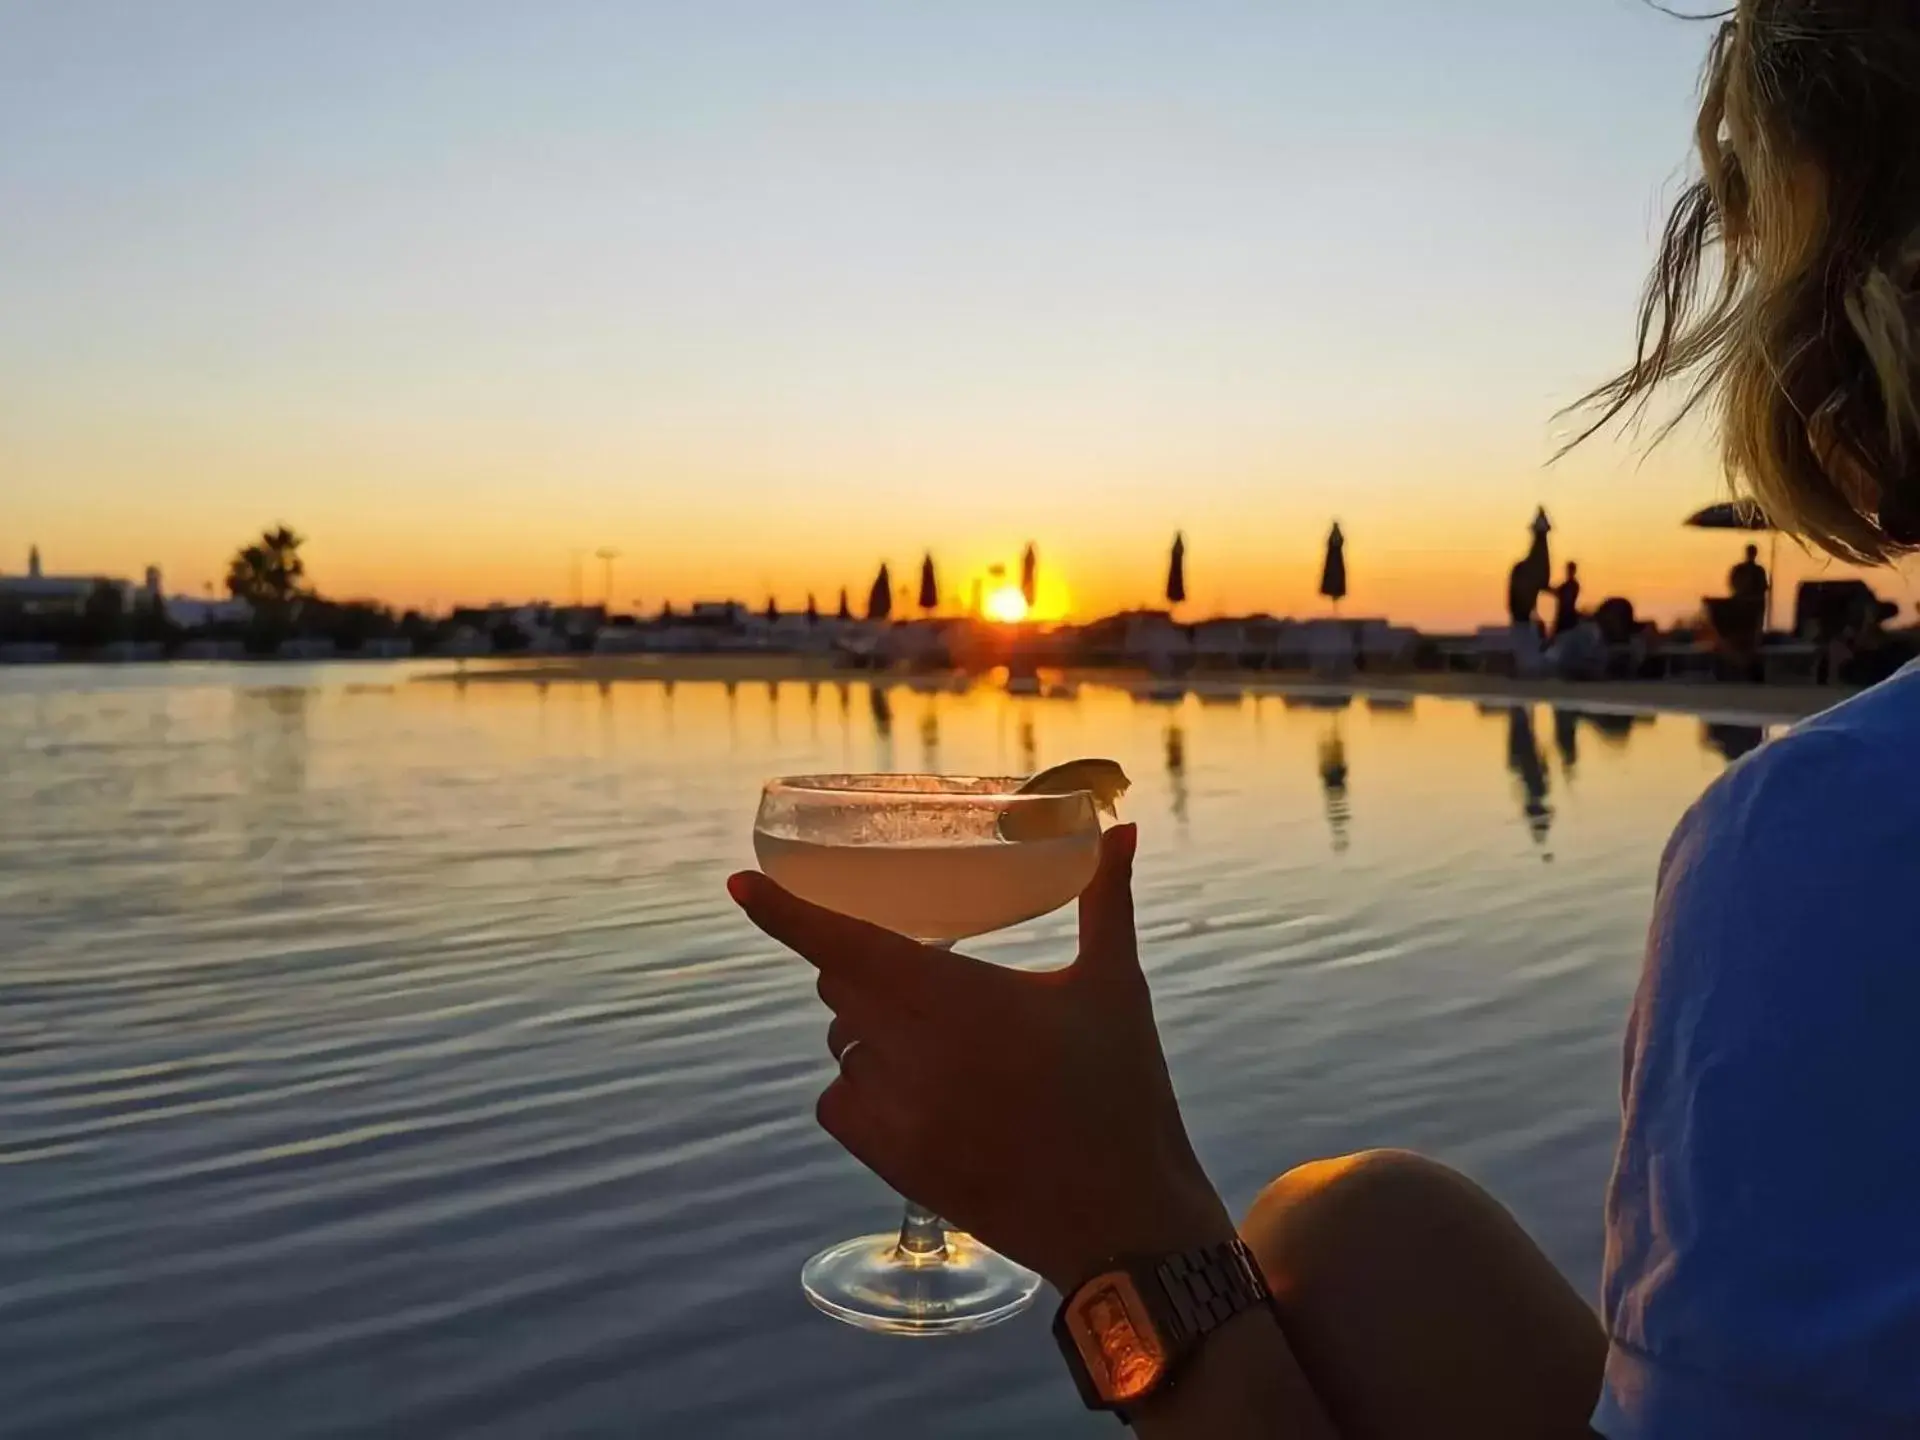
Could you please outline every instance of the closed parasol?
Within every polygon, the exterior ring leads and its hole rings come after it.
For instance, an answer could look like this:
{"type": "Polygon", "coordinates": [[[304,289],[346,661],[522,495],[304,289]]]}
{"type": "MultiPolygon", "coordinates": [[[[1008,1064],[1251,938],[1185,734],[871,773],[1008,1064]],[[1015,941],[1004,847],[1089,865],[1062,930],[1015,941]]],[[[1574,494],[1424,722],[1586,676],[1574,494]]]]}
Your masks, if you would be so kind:
{"type": "Polygon", "coordinates": [[[1171,552],[1169,568],[1165,590],[1165,597],[1170,606],[1177,606],[1187,599],[1185,571],[1185,545],[1183,535],[1176,533],[1171,552]]]}
{"type": "Polygon", "coordinates": [[[930,614],[938,606],[938,590],[934,564],[930,552],[924,556],[920,576],[918,602],[922,611],[930,614]]]}
{"type": "Polygon", "coordinates": [[[1319,593],[1333,601],[1336,610],[1341,599],[1345,597],[1348,588],[1346,567],[1344,555],[1344,537],[1339,524],[1335,521],[1328,537],[1319,593]]]}

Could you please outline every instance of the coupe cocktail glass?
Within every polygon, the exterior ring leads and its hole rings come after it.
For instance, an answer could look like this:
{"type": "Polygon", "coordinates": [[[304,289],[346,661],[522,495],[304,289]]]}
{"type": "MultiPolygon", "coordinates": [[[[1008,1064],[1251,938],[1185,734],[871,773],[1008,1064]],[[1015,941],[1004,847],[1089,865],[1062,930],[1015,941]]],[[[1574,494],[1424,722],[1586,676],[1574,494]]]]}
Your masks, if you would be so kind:
{"type": "MultiPolygon", "coordinates": [[[[1020,794],[1021,779],[913,775],[836,775],[780,779],[766,785],[755,824],[754,847],[761,870],[791,893],[812,903],[943,948],[1050,912],[1076,899],[1097,869],[1101,827],[1093,796],[1083,791],[1061,794],[1020,794]]],[[[802,1268],[802,1289],[821,1311],[863,1329],[916,1336],[954,1334],[981,1329],[1015,1316],[1032,1301],[1041,1280],[909,1200],[900,1231],[859,1237],[824,1250],[802,1268]]]]}

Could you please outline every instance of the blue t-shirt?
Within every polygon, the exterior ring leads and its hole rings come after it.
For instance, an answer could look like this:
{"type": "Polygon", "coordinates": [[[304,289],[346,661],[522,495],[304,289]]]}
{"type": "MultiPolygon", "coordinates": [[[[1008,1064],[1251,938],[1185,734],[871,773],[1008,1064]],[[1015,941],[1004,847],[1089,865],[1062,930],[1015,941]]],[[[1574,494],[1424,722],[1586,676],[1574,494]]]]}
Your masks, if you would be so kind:
{"type": "Polygon", "coordinates": [[[1913,668],[1801,726],[1731,767],[1677,827],[1662,862],[1646,963],[1627,1032],[1622,1141],[1608,1198],[1603,1314],[1611,1341],[1604,1393],[1592,1423],[1608,1440],[1861,1440],[1920,1435],[1920,668],[1913,668]]]}

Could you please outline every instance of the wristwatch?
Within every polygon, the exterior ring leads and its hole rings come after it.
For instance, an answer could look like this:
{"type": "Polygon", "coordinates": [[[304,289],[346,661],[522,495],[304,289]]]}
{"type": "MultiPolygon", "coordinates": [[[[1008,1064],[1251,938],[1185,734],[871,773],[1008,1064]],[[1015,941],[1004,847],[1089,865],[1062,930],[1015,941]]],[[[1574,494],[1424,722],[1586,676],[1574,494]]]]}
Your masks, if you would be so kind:
{"type": "Polygon", "coordinates": [[[1237,1239],[1153,1259],[1113,1261],[1067,1296],[1055,1316],[1054,1334],[1087,1407],[1125,1413],[1163,1388],[1213,1331],[1241,1312],[1271,1304],[1271,1294],[1249,1246],[1237,1239]]]}

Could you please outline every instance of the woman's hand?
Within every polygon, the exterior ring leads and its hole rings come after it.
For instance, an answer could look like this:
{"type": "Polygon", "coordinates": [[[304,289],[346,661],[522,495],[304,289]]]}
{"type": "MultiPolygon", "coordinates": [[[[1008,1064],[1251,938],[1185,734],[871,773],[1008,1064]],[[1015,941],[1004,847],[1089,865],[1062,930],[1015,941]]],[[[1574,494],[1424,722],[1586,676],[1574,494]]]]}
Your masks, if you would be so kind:
{"type": "Polygon", "coordinates": [[[1080,950],[1072,967],[1049,973],[1018,972],[919,943],[800,901],[757,872],[732,876],[728,890],[755,924],[819,968],[819,995],[835,1015],[827,1039],[842,1069],[816,1108],[822,1127],[894,1188],[1068,1291],[1116,1256],[1153,1256],[1232,1238],[1233,1225],[1193,1153],[1173,1094],[1137,953],[1129,883],[1138,830],[1127,824],[1104,835],[1098,872],[1080,900],[1080,950]]]}

